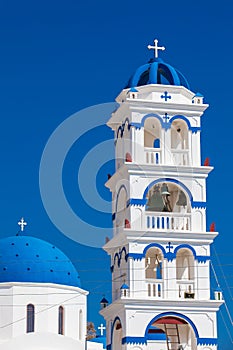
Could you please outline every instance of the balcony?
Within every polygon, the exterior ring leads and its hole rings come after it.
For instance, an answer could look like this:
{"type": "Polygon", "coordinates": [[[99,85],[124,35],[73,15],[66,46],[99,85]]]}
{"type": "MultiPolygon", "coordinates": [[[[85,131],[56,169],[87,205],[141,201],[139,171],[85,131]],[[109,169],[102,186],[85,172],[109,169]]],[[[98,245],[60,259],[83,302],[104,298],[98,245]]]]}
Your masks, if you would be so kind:
{"type": "Polygon", "coordinates": [[[171,150],[172,154],[173,164],[178,166],[183,165],[190,165],[189,158],[189,150],[187,149],[183,149],[177,150],[173,149],[171,150]]]}
{"type": "Polygon", "coordinates": [[[145,163],[151,165],[161,164],[162,163],[161,158],[161,149],[157,148],[153,148],[145,147],[144,150],[144,155],[145,163]]]}
{"type": "Polygon", "coordinates": [[[146,282],[146,294],[148,297],[159,298],[163,298],[163,281],[161,279],[157,280],[153,279],[147,279],[146,282]]]}
{"type": "Polygon", "coordinates": [[[177,296],[178,298],[187,299],[193,299],[195,298],[194,287],[194,280],[177,280],[177,289],[178,291],[177,296]]]}
{"type": "Polygon", "coordinates": [[[166,230],[174,230],[191,231],[191,214],[189,213],[175,213],[152,212],[146,211],[145,214],[145,228],[149,230],[159,230],[157,231],[166,230]]]}

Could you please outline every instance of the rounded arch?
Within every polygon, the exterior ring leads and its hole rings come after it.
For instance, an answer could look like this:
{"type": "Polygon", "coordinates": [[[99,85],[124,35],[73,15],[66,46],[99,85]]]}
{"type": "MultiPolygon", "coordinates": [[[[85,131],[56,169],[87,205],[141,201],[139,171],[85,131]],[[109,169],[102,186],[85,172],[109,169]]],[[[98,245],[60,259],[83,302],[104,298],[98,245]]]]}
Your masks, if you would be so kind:
{"type": "MultiPolygon", "coordinates": [[[[194,256],[193,251],[188,248],[184,247],[183,248],[179,248],[179,249],[176,254],[176,278],[179,282],[180,280],[185,281],[189,281],[194,280],[195,263],[194,262],[195,257],[194,256]]],[[[186,286],[186,292],[193,292],[193,288],[192,285],[188,285],[190,286],[186,286]]],[[[180,285],[179,288],[179,296],[180,295],[184,286],[180,285]]]]}
{"type": "Polygon", "coordinates": [[[127,201],[128,195],[127,189],[125,185],[123,184],[122,184],[119,189],[117,193],[116,201],[115,205],[116,219],[116,226],[123,226],[124,222],[124,221],[126,218],[127,201]]]}
{"type": "Polygon", "coordinates": [[[180,119],[187,123],[188,129],[191,129],[191,125],[190,122],[185,116],[181,115],[176,115],[172,117],[169,121],[172,125],[172,122],[178,119],[180,119]]]}
{"type": "Polygon", "coordinates": [[[191,246],[187,244],[182,244],[178,246],[174,249],[174,254],[176,255],[179,249],[181,249],[185,248],[191,250],[192,254],[193,253],[195,260],[196,258],[196,253],[195,249],[191,246]]]}
{"type": "Polygon", "coordinates": [[[144,147],[149,148],[160,148],[161,146],[161,129],[162,129],[160,120],[156,117],[152,116],[149,117],[148,116],[144,122],[144,147]]]}
{"type": "Polygon", "coordinates": [[[117,315],[114,320],[112,324],[111,331],[111,338],[112,350],[118,350],[121,348],[122,344],[122,323],[119,317],[117,315]]]}
{"type": "Polygon", "coordinates": [[[161,245],[157,243],[152,243],[150,244],[144,248],[143,253],[143,255],[144,257],[149,249],[154,247],[159,248],[162,252],[165,257],[166,252],[164,247],[161,245]]]}
{"type": "Polygon", "coordinates": [[[157,118],[161,125],[162,128],[163,124],[163,119],[158,115],[154,113],[150,113],[146,115],[142,118],[141,123],[141,125],[144,126],[145,122],[147,119],[152,117],[157,118]]]}
{"type": "Polygon", "coordinates": [[[153,186],[159,183],[168,182],[174,183],[181,187],[187,194],[189,197],[191,203],[193,202],[193,198],[191,193],[189,189],[183,183],[176,179],[168,178],[159,178],[159,179],[152,181],[146,188],[143,194],[143,199],[146,199],[149,191],[153,186]]]}
{"type": "MultiPolygon", "coordinates": [[[[164,258],[164,254],[161,248],[155,246],[151,246],[146,252],[145,259],[145,278],[151,280],[162,280],[163,278],[163,270],[164,258]]],[[[148,296],[151,296],[151,287],[154,289],[152,295],[155,296],[161,296],[161,286],[160,284],[159,290],[156,291],[156,285],[148,285],[148,296]]]]}
{"type": "Polygon", "coordinates": [[[197,329],[195,325],[192,320],[188,317],[180,313],[176,312],[165,312],[157,315],[150,321],[146,328],[145,333],[145,338],[147,339],[149,329],[153,324],[154,323],[161,318],[171,316],[177,317],[186,321],[191,327],[194,332],[195,336],[198,340],[199,336],[199,334],[197,329]]]}

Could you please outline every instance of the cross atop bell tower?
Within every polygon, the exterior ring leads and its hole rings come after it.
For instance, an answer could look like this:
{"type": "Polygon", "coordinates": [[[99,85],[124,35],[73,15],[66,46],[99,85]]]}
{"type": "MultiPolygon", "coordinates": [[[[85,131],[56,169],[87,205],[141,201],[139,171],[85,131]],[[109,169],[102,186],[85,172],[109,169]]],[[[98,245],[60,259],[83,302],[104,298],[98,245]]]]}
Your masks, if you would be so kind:
{"type": "Polygon", "coordinates": [[[160,50],[164,51],[165,49],[165,47],[163,46],[159,47],[158,45],[158,41],[156,38],[154,41],[154,46],[148,45],[148,49],[154,49],[154,52],[155,58],[158,58],[159,49],[160,50]]]}
{"type": "MultiPolygon", "coordinates": [[[[197,94],[191,91],[186,78],[177,70],[164,62],[152,61],[138,68],[129,81],[129,85],[119,95],[116,99],[120,106],[112,115],[107,124],[115,133],[115,147],[116,171],[106,184],[112,193],[112,202],[113,238],[106,243],[104,248],[111,258],[112,286],[112,303],[101,311],[107,322],[108,350],[131,350],[133,346],[145,350],[204,350],[216,350],[217,346],[216,312],[223,301],[213,299],[210,288],[210,246],[218,233],[206,229],[206,180],[213,167],[201,165],[201,146],[200,137],[202,116],[209,105],[196,98],[197,94]]],[[[159,50],[164,50],[155,39],[154,51],[157,58],[159,50]]]]}

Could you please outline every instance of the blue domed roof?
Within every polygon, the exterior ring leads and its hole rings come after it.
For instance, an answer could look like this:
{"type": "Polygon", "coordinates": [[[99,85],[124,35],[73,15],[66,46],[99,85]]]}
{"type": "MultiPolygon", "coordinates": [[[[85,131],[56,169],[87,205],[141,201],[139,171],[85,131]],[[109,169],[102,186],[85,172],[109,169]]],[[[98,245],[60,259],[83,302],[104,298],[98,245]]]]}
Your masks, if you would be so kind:
{"type": "Polygon", "coordinates": [[[151,84],[161,84],[170,85],[183,86],[189,89],[189,85],[185,77],[178,70],[166,63],[160,58],[153,58],[146,64],[139,67],[130,79],[128,84],[126,88],[134,88],[138,86],[146,85],[151,84]]]}
{"type": "Polygon", "coordinates": [[[25,236],[15,236],[11,237],[0,239],[0,282],[25,282],[48,283],[53,283],[71,286],[80,287],[80,279],[78,273],[72,263],[63,252],[50,243],[37,238],[25,236]]]}

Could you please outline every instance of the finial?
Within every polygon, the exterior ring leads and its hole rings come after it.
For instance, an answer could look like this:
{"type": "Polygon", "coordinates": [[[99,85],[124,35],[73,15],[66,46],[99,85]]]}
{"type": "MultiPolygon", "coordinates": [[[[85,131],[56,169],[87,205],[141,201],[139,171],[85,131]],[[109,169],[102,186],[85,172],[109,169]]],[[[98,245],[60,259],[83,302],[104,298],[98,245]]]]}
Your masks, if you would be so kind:
{"type": "Polygon", "coordinates": [[[154,49],[155,51],[155,58],[158,58],[158,51],[160,50],[164,51],[165,49],[165,47],[164,46],[160,47],[158,45],[158,41],[156,38],[154,41],[154,46],[148,45],[148,49],[154,49]]]}
{"type": "Polygon", "coordinates": [[[19,220],[18,224],[20,227],[21,232],[25,231],[24,230],[24,226],[28,225],[27,224],[27,222],[25,222],[23,216],[20,221],[19,220]]]}

